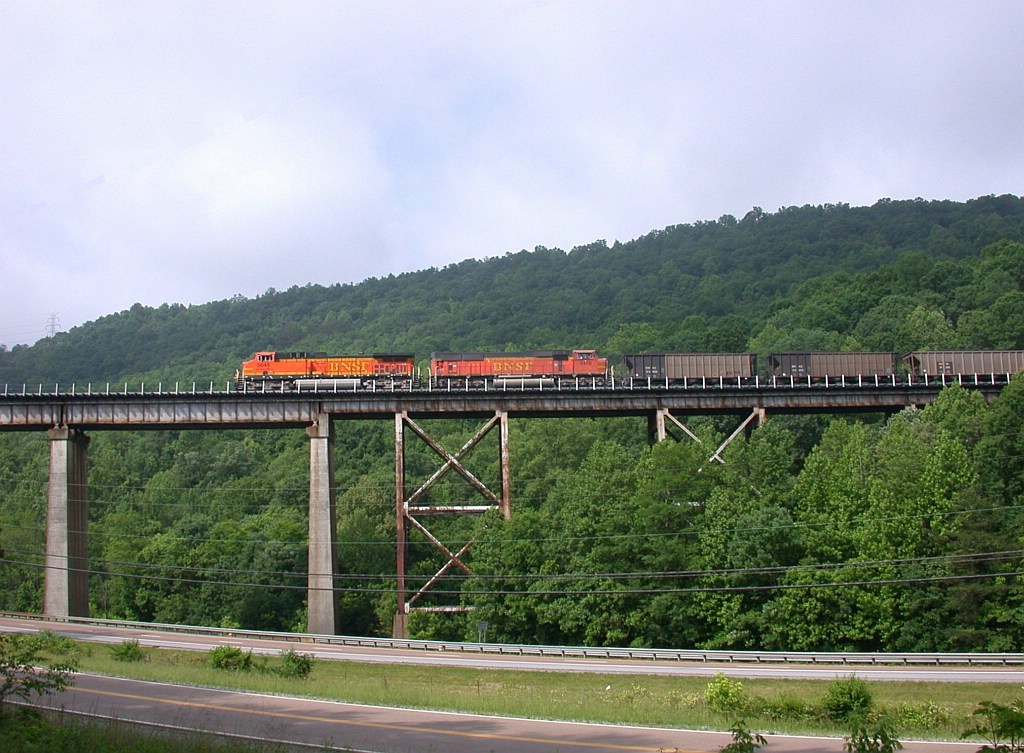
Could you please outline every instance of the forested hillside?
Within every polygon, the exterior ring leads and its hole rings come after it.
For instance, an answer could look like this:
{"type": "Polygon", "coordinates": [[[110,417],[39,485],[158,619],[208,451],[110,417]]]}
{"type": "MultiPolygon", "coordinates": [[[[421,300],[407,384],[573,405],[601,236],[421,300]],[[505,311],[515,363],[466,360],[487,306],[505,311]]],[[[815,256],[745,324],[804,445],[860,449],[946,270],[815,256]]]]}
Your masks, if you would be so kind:
{"type": "Polygon", "coordinates": [[[144,378],[148,381],[227,380],[240,361],[257,349],[342,352],[413,352],[425,359],[434,350],[590,346],[615,353],[635,347],[706,351],[742,349],[750,340],[768,345],[781,340],[802,340],[798,347],[816,347],[851,334],[872,346],[893,336],[912,305],[941,306],[955,324],[961,312],[993,303],[984,292],[954,301],[942,300],[948,286],[963,284],[963,279],[944,279],[955,262],[976,257],[981,248],[1001,240],[1024,241],[1024,199],[1004,195],[960,203],[945,201],[881,201],[869,208],[840,205],[793,207],[769,214],[755,208],[744,217],[672,226],[627,243],[595,242],[566,252],[542,248],[350,285],[315,285],[190,307],[168,304],[155,309],[139,305],[26,347],[11,347],[0,354],[0,384],[31,382],[89,383],[144,378]],[[844,290],[849,278],[834,274],[861,275],[895,263],[887,278],[873,277],[835,302],[821,284],[844,290]],[[826,307],[781,314],[792,300],[826,307]],[[799,286],[822,277],[828,281],[802,291],[799,286]],[[886,333],[876,330],[876,319],[884,319],[886,333]]]}
{"type": "MultiPolygon", "coordinates": [[[[856,419],[776,416],[725,452],[725,464],[709,463],[707,450],[735,427],[722,418],[688,422],[702,439],[648,447],[640,419],[512,420],[513,514],[509,523],[488,515],[439,521],[435,530],[453,551],[472,538],[472,578],[449,578],[429,603],[474,605],[470,616],[437,615],[412,621],[417,636],[478,638],[478,622],[488,621],[490,641],[806,649],[1024,651],[1024,589],[1019,584],[1024,514],[1024,382],[1017,381],[992,405],[954,388],[927,409],[856,419]]],[[[627,243],[598,242],[566,252],[544,248],[345,286],[311,286],[197,306],[134,307],[30,346],[0,351],[0,383],[227,380],[253,350],[410,351],[425,359],[432,350],[590,346],[612,357],[634,350],[692,350],[1024,348],[1024,200],[1005,195],[966,202],[882,201],[871,207],[803,207],[667,228],[627,243]]],[[[94,615],[288,630],[303,627],[308,447],[303,431],[97,433],[89,454],[91,600],[94,615]]],[[[387,634],[394,609],[394,428],[389,422],[336,422],[343,632],[387,634]]],[[[45,436],[0,434],[0,608],[40,610],[48,444],[45,436]]],[[[497,451],[490,436],[467,462],[485,484],[497,486],[497,451]]],[[[409,546],[411,578],[425,580],[441,565],[423,538],[409,546]]],[[[453,479],[431,490],[430,502],[476,504],[473,490],[453,479]]],[[[460,447],[478,424],[436,421],[429,428],[448,447],[460,447]]],[[[429,449],[412,446],[406,464],[412,483],[437,469],[429,449]]]]}

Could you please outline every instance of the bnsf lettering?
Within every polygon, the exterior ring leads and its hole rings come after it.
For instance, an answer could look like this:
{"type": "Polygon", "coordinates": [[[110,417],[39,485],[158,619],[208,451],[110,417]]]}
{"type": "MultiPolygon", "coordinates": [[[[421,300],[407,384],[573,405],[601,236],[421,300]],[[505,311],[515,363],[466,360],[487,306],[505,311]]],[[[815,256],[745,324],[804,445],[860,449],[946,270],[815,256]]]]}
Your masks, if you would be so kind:
{"type": "Polygon", "coordinates": [[[368,359],[346,359],[344,360],[333,360],[328,362],[328,366],[327,373],[335,375],[352,376],[364,375],[373,373],[372,362],[368,359]]]}
{"type": "Polygon", "coordinates": [[[527,360],[493,360],[491,363],[492,371],[496,373],[507,373],[530,372],[534,371],[535,362],[527,360]]]}

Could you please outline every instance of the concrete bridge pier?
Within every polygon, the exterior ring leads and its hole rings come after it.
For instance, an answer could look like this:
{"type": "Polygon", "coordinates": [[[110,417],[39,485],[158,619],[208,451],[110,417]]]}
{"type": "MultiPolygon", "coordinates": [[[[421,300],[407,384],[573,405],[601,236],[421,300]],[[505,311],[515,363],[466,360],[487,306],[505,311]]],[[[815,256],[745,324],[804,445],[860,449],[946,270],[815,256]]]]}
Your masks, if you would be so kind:
{"type": "Polygon", "coordinates": [[[51,442],[50,449],[46,534],[44,600],[43,613],[53,617],[89,616],[87,531],[88,513],[87,486],[87,451],[89,439],[82,431],[64,426],[55,426],[47,432],[51,442]]]}
{"type": "Polygon", "coordinates": [[[313,424],[306,429],[310,442],[309,521],[308,544],[307,624],[309,633],[333,635],[337,633],[339,622],[339,604],[334,591],[335,575],[338,571],[338,555],[336,531],[336,501],[334,485],[333,442],[331,419],[330,414],[320,413],[313,424]]]}

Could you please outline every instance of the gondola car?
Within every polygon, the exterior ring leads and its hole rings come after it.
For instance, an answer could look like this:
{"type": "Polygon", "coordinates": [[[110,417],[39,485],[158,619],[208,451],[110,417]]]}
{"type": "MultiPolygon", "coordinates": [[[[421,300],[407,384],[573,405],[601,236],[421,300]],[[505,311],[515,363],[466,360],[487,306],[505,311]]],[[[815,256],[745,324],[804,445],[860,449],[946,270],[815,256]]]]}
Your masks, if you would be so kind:
{"type": "Polygon", "coordinates": [[[594,350],[539,350],[519,352],[434,352],[431,356],[430,372],[432,385],[440,388],[497,389],[555,388],[565,386],[604,386],[608,368],[607,359],[600,358],[594,350]]]}
{"type": "Polygon", "coordinates": [[[238,388],[242,390],[297,390],[410,389],[416,386],[415,357],[407,354],[382,354],[331,356],[322,353],[264,351],[255,353],[252,359],[243,362],[236,378],[238,388]]]}

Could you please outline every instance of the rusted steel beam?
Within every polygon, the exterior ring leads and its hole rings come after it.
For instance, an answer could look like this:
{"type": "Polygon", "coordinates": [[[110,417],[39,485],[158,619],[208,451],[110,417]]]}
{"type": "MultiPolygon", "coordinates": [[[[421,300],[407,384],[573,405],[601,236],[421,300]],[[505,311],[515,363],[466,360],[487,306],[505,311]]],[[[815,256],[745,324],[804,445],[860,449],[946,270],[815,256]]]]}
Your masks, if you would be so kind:
{"type": "MultiPolygon", "coordinates": [[[[395,637],[406,637],[408,614],[414,609],[413,605],[455,566],[468,575],[473,574],[463,559],[475,542],[470,539],[455,553],[436,537],[416,516],[425,515],[481,513],[497,508],[507,520],[510,513],[510,462],[508,416],[504,411],[495,412],[457,452],[451,453],[432,437],[404,411],[395,412],[396,460],[396,595],[397,607],[393,627],[395,637]],[[445,562],[433,576],[409,597],[406,567],[408,535],[410,528],[417,530],[444,556],[445,562]],[[463,465],[462,460],[496,425],[500,430],[499,446],[500,450],[502,491],[500,496],[494,493],[463,465]],[[408,427],[444,460],[442,466],[424,483],[410,495],[405,495],[405,428],[408,427]],[[453,469],[490,503],[486,505],[420,505],[416,504],[437,481],[453,469]]],[[[465,608],[445,607],[441,611],[464,611],[465,608]]],[[[433,607],[415,607],[416,611],[440,609],[433,607]]]]}
{"type": "Polygon", "coordinates": [[[738,435],[744,431],[748,426],[752,422],[756,419],[762,422],[765,414],[764,409],[755,407],[748,417],[744,420],[724,442],[722,442],[709,459],[709,461],[725,462],[721,457],[720,453],[732,443],[738,435]]]}
{"type": "Polygon", "coordinates": [[[434,584],[440,580],[453,565],[457,565],[468,575],[473,575],[462,561],[462,557],[466,554],[473,544],[473,540],[465,543],[457,553],[453,554],[449,553],[449,559],[440,569],[437,573],[433,576],[408,600],[407,604],[409,607],[431,588],[434,584]]]}
{"type": "Polygon", "coordinates": [[[407,638],[407,611],[405,574],[407,553],[406,538],[406,501],[404,487],[405,476],[404,467],[404,425],[407,417],[405,413],[396,413],[394,417],[395,425],[395,458],[396,494],[396,611],[393,623],[393,638],[407,638]]]}
{"type": "Polygon", "coordinates": [[[494,417],[479,430],[453,455],[438,443],[411,419],[405,416],[403,421],[441,457],[445,459],[445,463],[408,499],[407,506],[412,506],[427,491],[450,470],[454,470],[464,477],[478,492],[489,499],[495,504],[499,504],[499,499],[492,491],[461,464],[460,459],[466,455],[493,427],[498,419],[494,417]]]}

